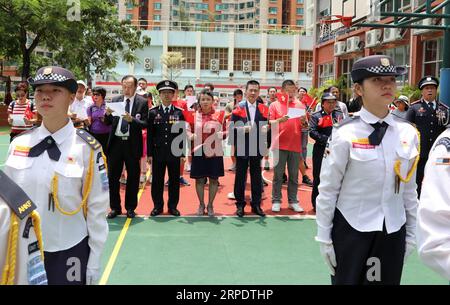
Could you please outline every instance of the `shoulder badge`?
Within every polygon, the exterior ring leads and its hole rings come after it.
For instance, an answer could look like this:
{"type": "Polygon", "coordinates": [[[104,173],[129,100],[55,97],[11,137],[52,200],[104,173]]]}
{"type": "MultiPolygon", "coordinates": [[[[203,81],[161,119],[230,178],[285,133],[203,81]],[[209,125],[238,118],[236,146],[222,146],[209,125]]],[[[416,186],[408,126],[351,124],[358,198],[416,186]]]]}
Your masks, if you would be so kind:
{"type": "Polygon", "coordinates": [[[448,153],[449,151],[450,153],[450,138],[448,137],[444,137],[440,138],[437,142],[436,141],[435,148],[440,145],[442,145],[446,147],[448,153]]]}
{"type": "Polygon", "coordinates": [[[439,104],[437,105],[441,106],[446,109],[450,109],[449,108],[446,104],[439,102],[439,104]]]}
{"type": "Polygon", "coordinates": [[[93,150],[97,150],[97,149],[101,148],[101,144],[91,135],[86,131],[85,130],[77,129],[76,131],[77,135],[81,137],[93,150]]]}
{"type": "Polygon", "coordinates": [[[346,118],[342,121],[338,123],[335,124],[334,127],[339,128],[349,123],[360,119],[359,115],[352,115],[354,116],[350,116],[346,118]]]}
{"type": "Polygon", "coordinates": [[[423,101],[420,99],[418,100],[417,100],[413,102],[410,104],[411,106],[418,103],[421,103],[423,101]]]}
{"type": "Polygon", "coordinates": [[[11,179],[2,171],[0,171],[0,196],[6,203],[11,209],[21,220],[28,216],[30,213],[36,209],[36,206],[21,188],[11,179]]]}

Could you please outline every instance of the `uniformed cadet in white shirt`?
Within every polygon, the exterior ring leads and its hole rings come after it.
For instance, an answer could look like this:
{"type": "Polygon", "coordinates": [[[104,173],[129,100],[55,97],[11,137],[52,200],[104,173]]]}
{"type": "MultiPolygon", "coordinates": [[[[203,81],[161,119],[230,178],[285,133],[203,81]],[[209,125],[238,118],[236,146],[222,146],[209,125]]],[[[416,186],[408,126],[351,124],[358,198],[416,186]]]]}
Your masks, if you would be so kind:
{"type": "Polygon", "coordinates": [[[417,243],[420,258],[424,263],[445,278],[450,280],[450,191],[449,187],[450,177],[450,130],[448,127],[437,139],[430,153],[425,169],[425,174],[422,186],[422,192],[418,209],[417,224],[417,243]]]}
{"type": "Polygon", "coordinates": [[[43,285],[47,284],[47,279],[43,259],[44,252],[43,251],[40,218],[35,205],[20,187],[10,179],[7,175],[0,171],[0,278],[0,285],[43,285]]]}
{"type": "Polygon", "coordinates": [[[326,149],[320,175],[319,195],[317,199],[317,219],[318,231],[316,239],[320,244],[321,253],[330,267],[332,284],[400,284],[404,259],[414,250],[417,201],[415,174],[419,153],[419,136],[415,128],[409,123],[390,114],[388,106],[394,99],[396,87],[396,76],[406,74],[406,68],[395,66],[392,58],[382,55],[375,55],[360,59],[354,63],[351,74],[357,94],[362,97],[363,105],[361,111],[334,128],[326,149]]]}
{"type": "Polygon", "coordinates": [[[44,118],[41,126],[15,138],[10,146],[4,172],[21,187],[36,205],[42,220],[42,231],[45,258],[44,262],[49,284],[93,284],[99,279],[101,265],[100,258],[108,233],[106,214],[109,203],[109,188],[105,158],[99,143],[85,131],[75,129],[67,115],[67,110],[77,90],[77,85],[74,75],[68,70],[58,67],[46,67],[39,69],[35,78],[28,80],[35,90],[35,98],[37,110],[44,118]]]}

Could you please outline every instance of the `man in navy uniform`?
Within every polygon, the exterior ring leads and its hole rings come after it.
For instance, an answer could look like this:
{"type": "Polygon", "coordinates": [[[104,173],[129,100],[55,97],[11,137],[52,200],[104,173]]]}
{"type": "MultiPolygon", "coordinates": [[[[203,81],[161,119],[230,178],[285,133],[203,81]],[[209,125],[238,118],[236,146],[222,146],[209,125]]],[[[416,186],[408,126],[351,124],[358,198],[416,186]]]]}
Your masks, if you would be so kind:
{"type": "Polygon", "coordinates": [[[336,123],[340,122],[345,116],[339,107],[337,107],[337,97],[328,91],[322,97],[322,105],[321,109],[312,115],[309,123],[310,131],[310,135],[315,141],[313,149],[313,188],[311,198],[314,211],[316,210],[316,199],[319,193],[318,191],[318,187],[320,183],[320,174],[322,162],[328,140],[331,135],[333,126],[336,123]]]}
{"type": "Polygon", "coordinates": [[[424,170],[430,150],[437,137],[444,131],[449,119],[449,109],[445,104],[441,103],[437,100],[437,90],[439,85],[439,81],[436,77],[430,76],[425,76],[419,81],[418,86],[422,93],[422,98],[419,100],[412,103],[406,115],[407,120],[415,124],[420,133],[421,138],[420,143],[420,158],[417,169],[417,174],[416,179],[418,196],[420,197],[422,180],[424,176],[424,170]]]}
{"type": "Polygon", "coordinates": [[[147,148],[148,161],[152,164],[152,182],[151,191],[154,207],[150,216],[156,216],[162,213],[164,204],[163,196],[164,186],[164,179],[166,168],[168,169],[169,185],[168,212],[175,216],[180,216],[180,212],[177,209],[179,198],[180,185],[179,181],[180,165],[181,158],[184,158],[185,132],[185,121],[182,109],[175,107],[172,103],[175,93],[178,89],[177,83],[170,80],[165,80],[158,83],[156,87],[159,93],[162,102],[160,106],[153,107],[149,112],[148,121],[147,148]]]}

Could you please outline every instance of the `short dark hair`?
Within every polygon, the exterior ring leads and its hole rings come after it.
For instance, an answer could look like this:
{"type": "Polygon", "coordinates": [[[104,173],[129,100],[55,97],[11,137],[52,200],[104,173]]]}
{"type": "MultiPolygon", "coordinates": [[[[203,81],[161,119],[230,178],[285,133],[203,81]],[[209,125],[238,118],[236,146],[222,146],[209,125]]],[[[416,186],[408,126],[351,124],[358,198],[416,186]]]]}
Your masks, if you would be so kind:
{"type": "Polygon", "coordinates": [[[268,88],[267,92],[269,93],[271,89],[275,89],[276,93],[278,91],[276,87],[272,86],[268,88]]]}
{"type": "Polygon", "coordinates": [[[328,90],[330,93],[332,89],[335,88],[339,90],[340,89],[336,86],[332,85],[333,86],[329,86],[327,90],[328,90]]]}
{"type": "Polygon", "coordinates": [[[305,92],[309,92],[308,91],[305,87],[299,87],[298,90],[299,92],[302,88],[305,92]]]}
{"type": "Polygon", "coordinates": [[[238,95],[243,95],[243,91],[240,89],[235,89],[233,93],[233,97],[234,97],[238,95]]]}
{"type": "Polygon", "coordinates": [[[215,88],[213,84],[211,83],[205,83],[204,87],[208,87],[212,90],[210,91],[214,91],[214,87],[215,88]]]}
{"type": "Polygon", "coordinates": [[[184,87],[184,91],[185,91],[190,88],[191,88],[195,91],[194,87],[192,87],[194,86],[189,84],[184,87]]]}
{"type": "Polygon", "coordinates": [[[14,90],[15,92],[20,91],[28,92],[28,83],[26,82],[21,82],[18,84],[17,85],[14,90]]]}
{"type": "Polygon", "coordinates": [[[141,81],[145,81],[143,82],[147,83],[147,80],[144,78],[140,78],[139,77],[138,82],[141,81]]]}
{"type": "Polygon", "coordinates": [[[135,76],[131,75],[127,75],[123,77],[121,81],[122,84],[125,80],[126,80],[130,78],[133,79],[135,86],[136,88],[138,84],[138,81],[135,76]]]}
{"type": "Polygon", "coordinates": [[[99,93],[102,97],[104,100],[106,96],[106,89],[103,87],[97,86],[92,89],[92,93],[94,94],[95,93],[99,93]]]}
{"type": "Polygon", "coordinates": [[[293,80],[289,79],[284,81],[283,80],[282,87],[283,88],[284,88],[289,85],[294,85],[295,87],[295,84],[293,80]]]}
{"type": "Polygon", "coordinates": [[[207,89],[202,89],[199,95],[198,101],[199,99],[200,101],[200,96],[202,95],[206,95],[210,96],[213,100],[214,102],[214,96],[212,92],[213,91],[211,91],[207,89]]]}
{"type": "Polygon", "coordinates": [[[247,90],[249,85],[258,85],[256,86],[260,87],[260,83],[258,81],[254,80],[249,80],[246,85],[246,90],[247,90]]]}

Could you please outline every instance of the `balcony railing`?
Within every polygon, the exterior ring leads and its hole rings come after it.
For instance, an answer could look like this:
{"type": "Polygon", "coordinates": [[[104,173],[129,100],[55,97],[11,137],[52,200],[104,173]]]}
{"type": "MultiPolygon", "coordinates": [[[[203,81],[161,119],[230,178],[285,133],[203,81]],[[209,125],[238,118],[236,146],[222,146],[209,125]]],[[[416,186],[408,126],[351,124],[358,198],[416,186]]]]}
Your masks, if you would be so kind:
{"type": "Polygon", "coordinates": [[[137,27],[150,30],[155,29],[159,30],[182,31],[192,31],[215,32],[240,32],[259,33],[278,34],[301,35],[312,34],[307,32],[303,26],[271,24],[259,24],[256,22],[257,18],[255,17],[237,22],[231,21],[218,21],[214,22],[208,21],[188,21],[174,20],[170,21],[156,20],[131,20],[131,26],[137,27]]]}

